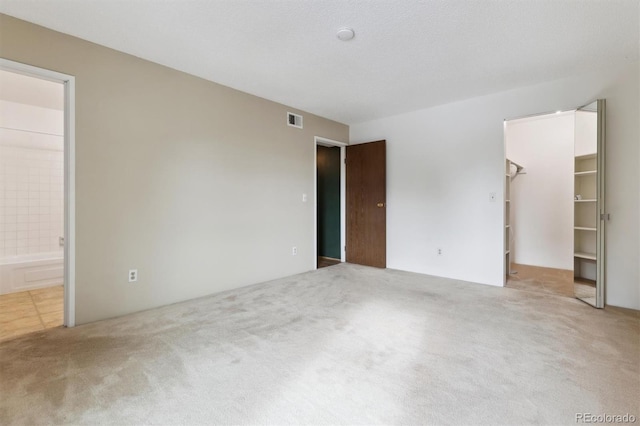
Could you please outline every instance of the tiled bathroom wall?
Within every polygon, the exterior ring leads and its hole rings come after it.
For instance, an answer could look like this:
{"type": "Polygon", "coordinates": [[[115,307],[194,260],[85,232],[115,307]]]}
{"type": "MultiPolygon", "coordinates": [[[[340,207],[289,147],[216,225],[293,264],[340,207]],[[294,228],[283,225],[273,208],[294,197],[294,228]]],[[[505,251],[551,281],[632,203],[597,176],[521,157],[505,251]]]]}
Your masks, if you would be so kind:
{"type": "MultiPolygon", "coordinates": [[[[18,111],[23,118],[25,114],[41,115],[44,109],[10,102],[0,101],[0,112],[4,113],[9,111],[0,122],[0,258],[40,253],[62,252],[63,248],[58,241],[63,235],[64,165],[63,140],[60,123],[50,126],[50,131],[43,127],[40,119],[38,130],[31,130],[28,125],[17,126],[7,118],[18,111]]],[[[62,111],[47,110],[47,114],[62,121],[62,111]]]]}
{"type": "Polygon", "coordinates": [[[60,251],[59,237],[63,236],[63,163],[63,152],[43,149],[34,149],[0,145],[0,185],[2,189],[0,200],[2,227],[0,233],[0,257],[60,251]]]}

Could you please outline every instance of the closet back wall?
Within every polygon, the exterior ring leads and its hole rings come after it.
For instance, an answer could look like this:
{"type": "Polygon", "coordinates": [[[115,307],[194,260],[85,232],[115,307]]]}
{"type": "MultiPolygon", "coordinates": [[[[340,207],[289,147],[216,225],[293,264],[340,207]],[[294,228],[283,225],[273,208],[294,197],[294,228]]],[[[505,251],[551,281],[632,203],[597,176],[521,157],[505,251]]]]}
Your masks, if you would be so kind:
{"type": "Polygon", "coordinates": [[[507,158],[525,167],[526,173],[518,175],[511,181],[511,192],[512,258],[514,263],[567,270],[573,270],[573,232],[574,156],[575,112],[566,112],[508,121],[505,127],[507,158]]]}
{"type": "MultiPolygon", "coordinates": [[[[314,203],[302,203],[302,193],[314,194],[314,135],[341,141],[348,138],[348,126],[315,116],[147,61],[4,15],[0,15],[0,50],[4,58],[76,76],[76,320],[79,324],[138,311],[314,269],[314,203]],[[304,115],[304,130],[285,125],[287,110],[304,115]],[[139,269],[138,283],[127,283],[127,270],[139,269]],[[291,256],[292,245],[298,246],[298,256],[291,256]]],[[[251,70],[239,70],[250,78],[251,70]]]]}

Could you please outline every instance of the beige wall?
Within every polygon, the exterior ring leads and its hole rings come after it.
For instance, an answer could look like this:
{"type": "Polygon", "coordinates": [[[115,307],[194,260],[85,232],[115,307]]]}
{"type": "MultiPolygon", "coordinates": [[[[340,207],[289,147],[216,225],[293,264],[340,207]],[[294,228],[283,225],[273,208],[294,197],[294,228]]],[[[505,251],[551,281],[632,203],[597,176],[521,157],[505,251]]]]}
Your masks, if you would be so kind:
{"type": "Polygon", "coordinates": [[[314,135],[344,141],[348,140],[348,126],[308,114],[159,65],[0,14],[0,57],[76,76],[76,320],[79,324],[133,312],[313,269],[313,202],[301,203],[303,192],[312,200],[314,177],[314,135]],[[286,110],[304,114],[304,131],[285,125],[286,110]],[[140,280],[134,284],[127,283],[127,270],[137,267],[140,280]],[[293,246],[298,246],[299,256],[290,255],[293,246]]]}

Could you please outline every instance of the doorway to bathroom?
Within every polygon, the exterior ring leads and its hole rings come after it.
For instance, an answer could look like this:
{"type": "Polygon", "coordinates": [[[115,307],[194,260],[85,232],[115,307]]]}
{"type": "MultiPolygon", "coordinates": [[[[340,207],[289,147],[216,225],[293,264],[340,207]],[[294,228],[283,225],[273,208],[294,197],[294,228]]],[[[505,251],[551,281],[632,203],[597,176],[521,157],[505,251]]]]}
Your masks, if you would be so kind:
{"type": "Polygon", "coordinates": [[[72,257],[73,229],[73,211],[68,208],[73,205],[72,167],[73,127],[73,78],[57,73],[2,59],[0,63],[0,341],[11,339],[25,334],[65,325],[74,326],[72,257]]]}
{"type": "Polygon", "coordinates": [[[322,138],[316,138],[316,212],[316,267],[321,268],[331,266],[345,261],[345,220],[345,173],[344,164],[346,144],[322,138]]]}

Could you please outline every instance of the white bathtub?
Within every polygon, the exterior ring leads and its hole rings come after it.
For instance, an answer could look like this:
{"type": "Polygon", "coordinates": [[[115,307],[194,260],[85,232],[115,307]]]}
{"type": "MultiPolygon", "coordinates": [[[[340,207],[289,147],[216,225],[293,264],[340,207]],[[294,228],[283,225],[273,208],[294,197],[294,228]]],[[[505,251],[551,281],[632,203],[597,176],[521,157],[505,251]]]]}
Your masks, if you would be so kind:
{"type": "Polygon", "coordinates": [[[0,259],[0,294],[5,294],[58,285],[62,285],[64,270],[62,252],[54,252],[52,253],[40,253],[28,255],[9,257],[0,259]]]}

